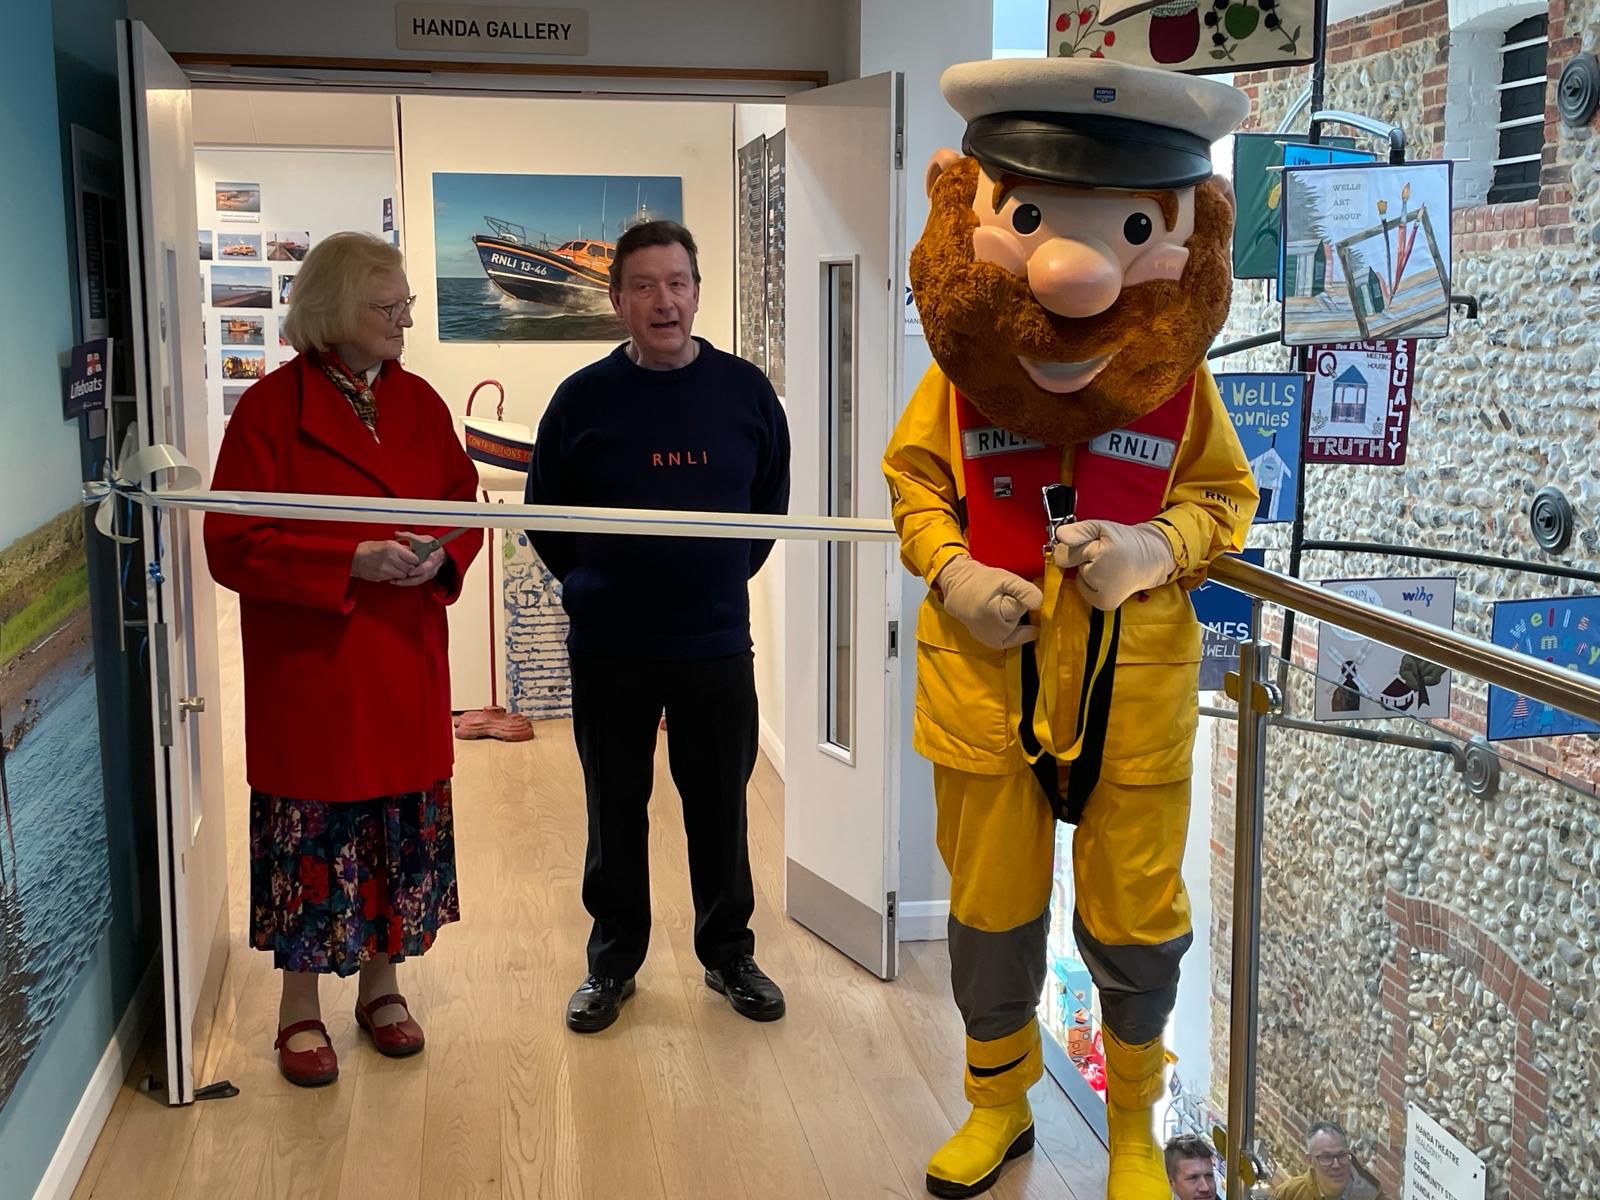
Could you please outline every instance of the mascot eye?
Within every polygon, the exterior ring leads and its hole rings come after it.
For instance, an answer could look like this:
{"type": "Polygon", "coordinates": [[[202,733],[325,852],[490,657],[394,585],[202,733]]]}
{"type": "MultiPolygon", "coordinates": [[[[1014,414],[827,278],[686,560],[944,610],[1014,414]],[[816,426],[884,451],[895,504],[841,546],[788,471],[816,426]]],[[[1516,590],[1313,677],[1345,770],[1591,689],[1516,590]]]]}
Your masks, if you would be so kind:
{"type": "Polygon", "coordinates": [[[1025,204],[1017,207],[1013,212],[1012,223],[1015,230],[1019,233],[1025,235],[1030,235],[1038,230],[1042,223],[1042,215],[1037,206],[1030,204],[1025,204]]]}
{"type": "Polygon", "coordinates": [[[1128,243],[1135,246],[1142,245],[1150,239],[1154,231],[1151,219],[1143,213],[1136,213],[1128,218],[1124,225],[1123,234],[1128,243]]]}

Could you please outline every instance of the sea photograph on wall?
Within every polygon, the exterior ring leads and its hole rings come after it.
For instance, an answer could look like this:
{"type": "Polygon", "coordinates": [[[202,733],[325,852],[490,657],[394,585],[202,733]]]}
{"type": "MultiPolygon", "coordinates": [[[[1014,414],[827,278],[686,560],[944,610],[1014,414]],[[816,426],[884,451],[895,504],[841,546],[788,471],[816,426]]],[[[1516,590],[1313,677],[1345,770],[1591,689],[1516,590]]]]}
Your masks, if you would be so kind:
{"type": "Polygon", "coordinates": [[[97,946],[110,912],[104,788],[90,614],[85,513],[73,497],[80,486],[75,457],[46,453],[18,407],[0,415],[0,436],[32,448],[27,461],[11,461],[0,488],[0,1107],[4,1106],[97,946]]]}
{"type": "Polygon", "coordinates": [[[683,222],[681,179],[676,177],[435,173],[433,191],[439,339],[445,342],[621,341],[627,336],[609,301],[609,273],[618,237],[634,225],[658,218],[683,222]]]}

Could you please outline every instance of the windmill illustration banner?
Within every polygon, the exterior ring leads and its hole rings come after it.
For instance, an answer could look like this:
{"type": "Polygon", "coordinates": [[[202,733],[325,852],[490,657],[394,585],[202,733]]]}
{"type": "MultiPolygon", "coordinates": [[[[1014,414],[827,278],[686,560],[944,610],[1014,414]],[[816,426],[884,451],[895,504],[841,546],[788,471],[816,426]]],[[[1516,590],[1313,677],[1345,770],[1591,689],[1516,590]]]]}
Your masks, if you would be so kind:
{"type": "MultiPolygon", "coordinates": [[[[1497,602],[1494,606],[1492,643],[1592,677],[1600,677],[1600,597],[1587,597],[1497,602]]],[[[1488,702],[1487,735],[1490,741],[1578,734],[1600,734],[1600,724],[1587,721],[1545,704],[1491,685],[1488,702]]]]}
{"type": "Polygon", "coordinates": [[[1282,212],[1282,341],[1287,345],[1398,338],[1438,339],[1449,336],[1451,309],[1451,163],[1285,166],[1282,212]]]}
{"type": "Polygon", "coordinates": [[[1340,343],[1310,348],[1310,398],[1304,454],[1307,463],[1355,463],[1394,467],[1405,464],[1411,404],[1416,373],[1416,342],[1408,340],[1397,341],[1340,343]]]}
{"type": "Polygon", "coordinates": [[[1254,524],[1293,522],[1297,505],[1302,435],[1302,411],[1307,377],[1298,373],[1270,373],[1266,374],[1221,374],[1215,377],[1220,393],[1234,424],[1260,492],[1254,524]]]}
{"type": "MultiPolygon", "coordinates": [[[[1325,621],[1319,625],[1315,717],[1319,722],[1403,716],[1442,720],[1450,716],[1451,680],[1449,671],[1379,642],[1371,641],[1325,621]]],[[[1453,577],[1324,581],[1323,586],[1359,601],[1448,629],[1454,629],[1456,581],[1453,577]]]]}
{"type": "Polygon", "coordinates": [[[1323,0],[1100,0],[1094,4],[1083,0],[1051,0],[1045,52],[1050,57],[1097,57],[1194,74],[1230,73],[1312,63],[1317,58],[1318,13],[1323,0]]]}

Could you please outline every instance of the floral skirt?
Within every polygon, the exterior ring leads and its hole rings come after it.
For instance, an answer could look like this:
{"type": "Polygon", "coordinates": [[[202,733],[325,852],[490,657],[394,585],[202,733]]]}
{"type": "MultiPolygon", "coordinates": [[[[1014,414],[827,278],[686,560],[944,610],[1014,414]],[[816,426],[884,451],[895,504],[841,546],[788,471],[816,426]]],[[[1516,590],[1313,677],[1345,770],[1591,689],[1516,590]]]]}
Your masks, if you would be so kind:
{"type": "Polygon", "coordinates": [[[252,791],[250,808],[251,904],[250,938],[253,948],[272,952],[277,969],[347,976],[382,956],[395,963],[427,951],[441,926],[459,920],[450,781],[445,780],[424,791],[344,804],[297,800],[252,791]]]}

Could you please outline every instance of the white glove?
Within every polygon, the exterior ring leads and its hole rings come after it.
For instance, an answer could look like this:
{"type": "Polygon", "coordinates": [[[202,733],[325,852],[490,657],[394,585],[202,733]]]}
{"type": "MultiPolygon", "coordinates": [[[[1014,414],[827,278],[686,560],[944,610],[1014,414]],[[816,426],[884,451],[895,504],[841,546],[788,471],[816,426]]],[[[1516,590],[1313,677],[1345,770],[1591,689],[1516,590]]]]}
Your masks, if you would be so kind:
{"type": "Polygon", "coordinates": [[[1091,520],[1063,525],[1058,531],[1054,559],[1060,569],[1079,568],[1076,580],[1081,594],[1094,608],[1109,611],[1120,607],[1130,596],[1165,584],[1176,571],[1176,562],[1168,539],[1149,522],[1131,526],[1103,520],[1091,520]]]}
{"type": "Polygon", "coordinates": [[[978,641],[994,649],[1005,649],[1033,641],[1037,636],[1037,627],[1019,624],[1029,612],[1041,608],[1043,601],[1042,591],[1033,584],[1009,572],[979,563],[966,554],[946,563],[933,583],[942,596],[945,609],[959,620],[978,641]]]}

